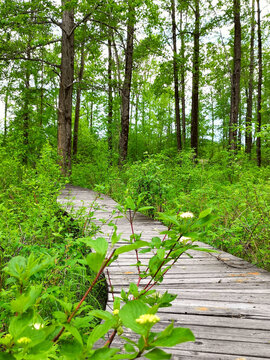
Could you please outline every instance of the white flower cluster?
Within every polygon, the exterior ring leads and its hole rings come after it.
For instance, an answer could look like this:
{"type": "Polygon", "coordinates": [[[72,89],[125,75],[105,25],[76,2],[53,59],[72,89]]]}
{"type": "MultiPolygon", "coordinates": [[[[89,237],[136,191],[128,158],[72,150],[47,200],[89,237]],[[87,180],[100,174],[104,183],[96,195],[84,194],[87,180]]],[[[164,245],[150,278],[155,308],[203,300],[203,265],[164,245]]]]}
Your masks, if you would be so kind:
{"type": "Polygon", "coordinates": [[[143,314],[145,315],[141,315],[137,320],[136,318],[136,322],[140,324],[144,324],[149,323],[154,324],[160,321],[160,318],[158,316],[151,314],[143,314]]]}
{"type": "Polygon", "coordinates": [[[191,212],[183,212],[185,213],[181,213],[180,216],[182,218],[193,218],[194,216],[195,215],[191,212]]]}

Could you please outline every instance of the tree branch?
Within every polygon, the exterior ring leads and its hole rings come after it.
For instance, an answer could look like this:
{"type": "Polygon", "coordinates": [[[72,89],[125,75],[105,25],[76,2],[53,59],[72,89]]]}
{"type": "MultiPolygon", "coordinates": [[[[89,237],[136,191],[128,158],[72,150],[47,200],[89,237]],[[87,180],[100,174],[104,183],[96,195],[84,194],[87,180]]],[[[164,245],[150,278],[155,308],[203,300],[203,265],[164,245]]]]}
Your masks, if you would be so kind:
{"type": "Polygon", "coordinates": [[[44,63],[53,67],[60,68],[60,65],[51,63],[52,62],[47,61],[43,59],[37,58],[30,58],[22,56],[20,56],[11,58],[0,57],[0,60],[5,61],[22,60],[28,61],[32,61],[44,63]]]}
{"type": "Polygon", "coordinates": [[[80,21],[76,23],[68,35],[70,37],[76,29],[77,28],[82,24],[86,22],[97,8],[103,3],[103,0],[102,0],[98,2],[92,11],[85,15],[80,21]]]}

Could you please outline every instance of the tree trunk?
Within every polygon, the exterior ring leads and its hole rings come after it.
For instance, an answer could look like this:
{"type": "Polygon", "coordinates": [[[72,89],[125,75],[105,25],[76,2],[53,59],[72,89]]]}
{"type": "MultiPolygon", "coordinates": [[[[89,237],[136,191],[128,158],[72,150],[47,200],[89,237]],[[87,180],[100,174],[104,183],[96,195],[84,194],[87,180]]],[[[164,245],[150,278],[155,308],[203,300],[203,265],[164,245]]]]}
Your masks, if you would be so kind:
{"type": "Polygon", "coordinates": [[[195,20],[194,39],[194,43],[193,66],[192,89],[192,99],[191,122],[191,146],[195,151],[195,158],[198,154],[198,126],[199,126],[198,122],[199,118],[199,51],[200,29],[200,15],[199,0],[195,0],[195,20]]]}
{"type": "Polygon", "coordinates": [[[242,143],[241,145],[242,135],[242,117],[241,104],[239,104],[239,108],[238,123],[238,132],[237,137],[238,135],[237,145],[237,149],[240,150],[241,150],[241,147],[242,143]]]}
{"type": "Polygon", "coordinates": [[[132,76],[133,56],[134,25],[135,21],[134,17],[135,9],[132,1],[130,0],[128,2],[128,14],[127,35],[127,39],[125,59],[125,74],[123,86],[122,90],[121,107],[121,131],[120,135],[119,144],[120,155],[119,160],[120,164],[126,160],[128,148],[129,125],[130,117],[130,92],[132,76]]]}
{"type": "Polygon", "coordinates": [[[112,41],[110,37],[108,40],[108,123],[107,127],[108,141],[109,159],[110,167],[112,164],[112,132],[113,112],[113,99],[112,78],[112,67],[113,63],[112,52],[112,41]]]}
{"type": "Polygon", "coordinates": [[[136,158],[137,160],[138,152],[138,121],[139,105],[139,95],[137,92],[136,97],[135,114],[135,144],[136,158]]]}
{"type": "Polygon", "coordinates": [[[7,144],[6,143],[7,133],[7,121],[8,107],[9,99],[8,101],[9,97],[9,88],[8,90],[9,84],[8,82],[8,86],[7,89],[6,90],[5,99],[4,116],[4,130],[3,145],[7,144]]]}
{"type": "Polygon", "coordinates": [[[183,28],[183,16],[182,11],[181,9],[180,16],[180,26],[181,46],[181,65],[180,69],[181,75],[181,103],[182,123],[182,132],[183,146],[184,146],[186,138],[186,124],[185,105],[185,66],[184,62],[185,56],[185,42],[183,28]]]}
{"type": "Polygon", "coordinates": [[[238,118],[240,98],[240,86],[241,64],[241,34],[240,11],[240,0],[234,0],[234,46],[233,69],[231,89],[231,109],[230,113],[229,136],[229,145],[230,149],[236,151],[237,149],[237,132],[238,118]]]}
{"type": "Polygon", "coordinates": [[[90,132],[92,135],[93,131],[93,120],[94,104],[92,100],[90,108],[90,120],[89,124],[90,128],[90,132]]]}
{"type": "Polygon", "coordinates": [[[260,0],[257,0],[257,8],[258,16],[257,20],[258,28],[258,65],[259,69],[258,76],[258,89],[257,110],[257,125],[256,130],[257,134],[256,149],[257,160],[257,164],[260,168],[261,164],[261,139],[260,135],[261,131],[261,104],[262,82],[262,47],[261,30],[260,9],[260,0]]]}
{"type": "MultiPolygon", "coordinates": [[[[72,97],[74,74],[74,32],[72,31],[74,26],[74,13],[73,9],[63,10],[62,23],[62,37],[61,60],[61,66],[60,83],[59,96],[58,119],[58,153],[60,157],[60,162],[61,170],[64,175],[69,175],[71,171],[71,148],[72,104],[72,97]]],[[[68,4],[71,0],[62,0],[62,5],[68,4]]]]}
{"type": "Polygon", "coordinates": [[[254,63],[254,48],[255,26],[255,0],[252,0],[252,8],[251,27],[250,50],[250,54],[249,77],[249,84],[248,88],[247,105],[245,133],[245,152],[250,155],[251,155],[252,142],[252,116],[253,94],[253,85],[254,63]]]}
{"type": "MultiPolygon", "coordinates": [[[[28,154],[27,156],[29,141],[29,120],[30,122],[29,115],[29,98],[30,92],[29,94],[30,84],[30,72],[28,68],[26,68],[25,78],[24,85],[25,83],[24,95],[23,116],[23,139],[24,149],[23,158],[22,160],[24,164],[27,164],[28,160],[28,154]]],[[[27,59],[31,60],[31,54],[29,49],[27,52],[27,59]]]]}
{"type": "Polygon", "coordinates": [[[173,63],[174,85],[174,89],[175,111],[175,117],[177,141],[177,148],[179,152],[182,149],[181,136],[180,115],[179,102],[179,75],[178,77],[179,68],[177,58],[177,49],[176,30],[176,26],[175,5],[175,0],[171,0],[171,16],[172,24],[173,46],[173,63]]]}
{"type": "Polygon", "coordinates": [[[80,67],[78,77],[78,84],[76,94],[76,98],[75,115],[74,122],[73,141],[73,153],[74,157],[76,157],[78,145],[78,136],[79,124],[80,114],[81,94],[81,83],[83,78],[84,68],[84,41],[81,46],[81,50],[80,67]]]}

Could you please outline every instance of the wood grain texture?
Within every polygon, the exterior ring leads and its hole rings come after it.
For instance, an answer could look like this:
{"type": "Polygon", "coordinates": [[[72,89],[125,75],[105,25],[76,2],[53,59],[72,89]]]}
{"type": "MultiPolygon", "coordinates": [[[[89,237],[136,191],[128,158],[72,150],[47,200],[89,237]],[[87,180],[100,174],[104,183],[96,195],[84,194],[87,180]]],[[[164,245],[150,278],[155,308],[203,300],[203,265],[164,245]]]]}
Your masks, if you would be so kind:
{"type": "MultiPolygon", "coordinates": [[[[171,320],[175,320],[175,325],[189,328],[195,333],[196,341],[182,344],[168,351],[173,354],[172,359],[195,360],[257,360],[270,359],[270,274],[241,259],[221,251],[210,253],[191,251],[192,259],[185,254],[174,267],[167,274],[163,282],[157,289],[161,293],[165,291],[178,295],[174,301],[172,307],[160,309],[159,314],[161,321],[156,325],[157,329],[167,326],[171,320]]],[[[110,238],[113,228],[103,224],[105,220],[110,219],[117,224],[118,232],[122,233],[121,244],[125,243],[124,239],[129,239],[130,233],[130,227],[128,221],[124,218],[114,218],[119,215],[115,208],[116,204],[110,197],[103,195],[99,199],[97,194],[90,190],[72,186],[68,186],[59,197],[59,201],[68,211],[77,210],[84,208],[86,213],[93,208],[93,200],[98,203],[99,209],[94,212],[95,223],[100,226],[104,236],[110,238]]],[[[127,289],[130,282],[137,280],[137,268],[131,265],[136,263],[135,253],[122,254],[109,268],[110,278],[114,287],[114,295],[119,294],[122,287],[127,289]]],[[[165,229],[162,224],[146,217],[139,213],[135,218],[134,228],[136,233],[142,234],[142,240],[149,240],[154,236],[158,236],[160,231],[165,229]]],[[[140,258],[143,264],[147,264],[151,254],[140,254],[140,258]]],[[[112,294],[109,295],[108,310],[112,309],[112,294]]],[[[202,247],[211,248],[208,244],[199,243],[202,247]]],[[[117,339],[115,345],[121,345],[117,339]]]]}

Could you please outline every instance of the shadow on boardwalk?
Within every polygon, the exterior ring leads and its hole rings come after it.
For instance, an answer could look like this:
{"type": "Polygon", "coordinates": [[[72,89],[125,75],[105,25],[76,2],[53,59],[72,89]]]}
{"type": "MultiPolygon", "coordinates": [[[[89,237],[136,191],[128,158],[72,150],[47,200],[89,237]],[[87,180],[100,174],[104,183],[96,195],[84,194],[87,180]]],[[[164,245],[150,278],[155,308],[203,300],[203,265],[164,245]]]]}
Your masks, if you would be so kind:
{"type": "MultiPolygon", "coordinates": [[[[196,343],[185,343],[169,350],[173,355],[172,359],[196,360],[255,360],[270,359],[270,277],[269,273],[227,253],[221,252],[214,254],[199,252],[192,252],[193,258],[184,255],[169,273],[168,271],[163,283],[157,288],[161,292],[167,291],[178,295],[172,307],[160,309],[159,315],[161,319],[160,326],[164,328],[173,319],[176,325],[191,328],[196,338],[196,343]]],[[[137,277],[135,268],[129,265],[136,262],[135,255],[128,253],[121,256],[110,268],[110,277],[114,287],[115,294],[119,293],[122,287],[127,288],[129,283],[137,277]]],[[[72,186],[68,186],[59,198],[59,203],[66,204],[72,201],[74,208],[89,207],[98,194],[90,190],[72,186]]],[[[138,213],[135,219],[135,232],[142,233],[142,240],[149,240],[164,229],[163,225],[138,213]]],[[[109,218],[116,204],[112,199],[103,195],[98,201],[101,209],[97,211],[96,219],[109,218]]],[[[124,219],[117,219],[118,232],[123,233],[122,238],[129,238],[130,230],[128,222],[124,219]]],[[[112,301],[111,296],[107,307],[111,309],[112,301]]],[[[112,229],[108,227],[104,231],[109,233],[112,229]]],[[[203,247],[210,247],[204,243],[203,247]]],[[[143,259],[147,259],[146,253],[143,259]]]]}

